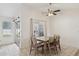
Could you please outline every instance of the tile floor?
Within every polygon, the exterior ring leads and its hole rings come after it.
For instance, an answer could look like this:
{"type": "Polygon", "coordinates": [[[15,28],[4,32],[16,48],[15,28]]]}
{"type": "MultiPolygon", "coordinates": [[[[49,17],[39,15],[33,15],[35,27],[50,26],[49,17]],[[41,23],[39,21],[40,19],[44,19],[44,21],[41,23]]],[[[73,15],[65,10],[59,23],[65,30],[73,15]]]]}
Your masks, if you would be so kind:
{"type": "MultiPolygon", "coordinates": [[[[15,44],[10,44],[12,45],[8,45],[6,46],[0,47],[0,56],[27,56],[26,52],[29,52],[25,50],[27,49],[24,49],[20,51],[19,47],[15,44]]],[[[62,45],[62,51],[58,53],[60,54],[56,55],[57,56],[73,56],[77,53],[78,56],[79,54],[79,53],[76,52],[79,51],[79,49],[68,46],[64,45],[62,45]]],[[[41,56],[41,54],[38,55],[41,56]]],[[[52,55],[53,57],[53,54],[52,55]]],[[[54,54],[54,56],[55,56],[55,55],[54,54]]]]}
{"type": "MultiPolygon", "coordinates": [[[[55,55],[52,53],[52,56],[74,56],[77,52],[79,49],[73,47],[67,46],[66,45],[63,45],[61,46],[61,52],[58,53],[58,55],[55,55]]],[[[22,50],[22,55],[24,55],[25,56],[26,54],[25,52],[28,52],[28,51],[26,51],[26,49],[22,50]]],[[[38,55],[37,56],[42,56],[42,54],[41,53],[38,53],[38,55]]],[[[31,56],[34,56],[34,53],[32,53],[32,55],[31,56]]],[[[49,56],[49,54],[46,55],[49,56]]],[[[33,51],[33,52],[35,52],[33,51]]]]}
{"type": "Polygon", "coordinates": [[[20,52],[20,51],[16,44],[10,44],[12,45],[8,45],[6,46],[0,47],[0,56],[19,56],[20,52]]]}

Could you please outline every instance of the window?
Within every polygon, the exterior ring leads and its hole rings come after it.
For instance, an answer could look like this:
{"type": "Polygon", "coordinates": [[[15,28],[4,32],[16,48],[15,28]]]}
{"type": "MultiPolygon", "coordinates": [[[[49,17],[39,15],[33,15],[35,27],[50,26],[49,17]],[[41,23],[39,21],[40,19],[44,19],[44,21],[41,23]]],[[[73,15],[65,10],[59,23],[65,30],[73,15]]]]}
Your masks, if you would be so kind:
{"type": "Polygon", "coordinates": [[[3,36],[10,36],[11,34],[11,30],[12,26],[11,22],[7,21],[3,21],[2,26],[3,32],[3,36]]]}
{"type": "Polygon", "coordinates": [[[8,30],[12,29],[11,28],[11,22],[5,21],[3,23],[3,29],[8,30]]]}

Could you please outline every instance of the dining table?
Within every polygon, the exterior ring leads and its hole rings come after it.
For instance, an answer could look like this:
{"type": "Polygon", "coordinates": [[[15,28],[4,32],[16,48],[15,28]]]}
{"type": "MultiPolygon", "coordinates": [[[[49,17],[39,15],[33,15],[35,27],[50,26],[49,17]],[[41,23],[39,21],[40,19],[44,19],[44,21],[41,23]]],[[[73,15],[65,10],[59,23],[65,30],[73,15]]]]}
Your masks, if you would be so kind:
{"type": "MultiPolygon", "coordinates": [[[[44,43],[44,53],[46,56],[47,52],[46,54],[47,44],[49,49],[51,49],[49,47],[48,41],[49,43],[49,38],[45,38],[47,39],[38,39],[36,40],[44,43]]],[[[51,50],[49,50],[49,51],[50,51],[51,50]]]]}

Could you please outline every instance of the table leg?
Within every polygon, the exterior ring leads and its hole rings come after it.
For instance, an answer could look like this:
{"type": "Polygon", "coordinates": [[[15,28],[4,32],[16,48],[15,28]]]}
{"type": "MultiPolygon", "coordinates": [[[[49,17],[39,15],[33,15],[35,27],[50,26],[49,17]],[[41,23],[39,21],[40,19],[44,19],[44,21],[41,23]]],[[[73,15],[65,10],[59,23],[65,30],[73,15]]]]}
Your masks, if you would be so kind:
{"type": "Polygon", "coordinates": [[[44,53],[46,56],[46,42],[44,42],[44,53]]]}
{"type": "Polygon", "coordinates": [[[51,51],[50,44],[48,41],[48,47],[50,55],[51,55],[51,51]]]}

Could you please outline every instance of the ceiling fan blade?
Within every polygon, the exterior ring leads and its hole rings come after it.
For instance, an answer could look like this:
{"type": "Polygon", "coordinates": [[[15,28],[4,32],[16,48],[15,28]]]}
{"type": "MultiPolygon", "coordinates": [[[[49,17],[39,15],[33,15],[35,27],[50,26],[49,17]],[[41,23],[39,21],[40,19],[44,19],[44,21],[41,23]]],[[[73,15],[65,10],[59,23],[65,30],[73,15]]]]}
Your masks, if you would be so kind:
{"type": "Polygon", "coordinates": [[[56,11],[52,11],[55,12],[60,12],[60,10],[54,10],[56,11]]]}
{"type": "Polygon", "coordinates": [[[57,14],[53,12],[53,15],[57,15],[57,14]]]}

